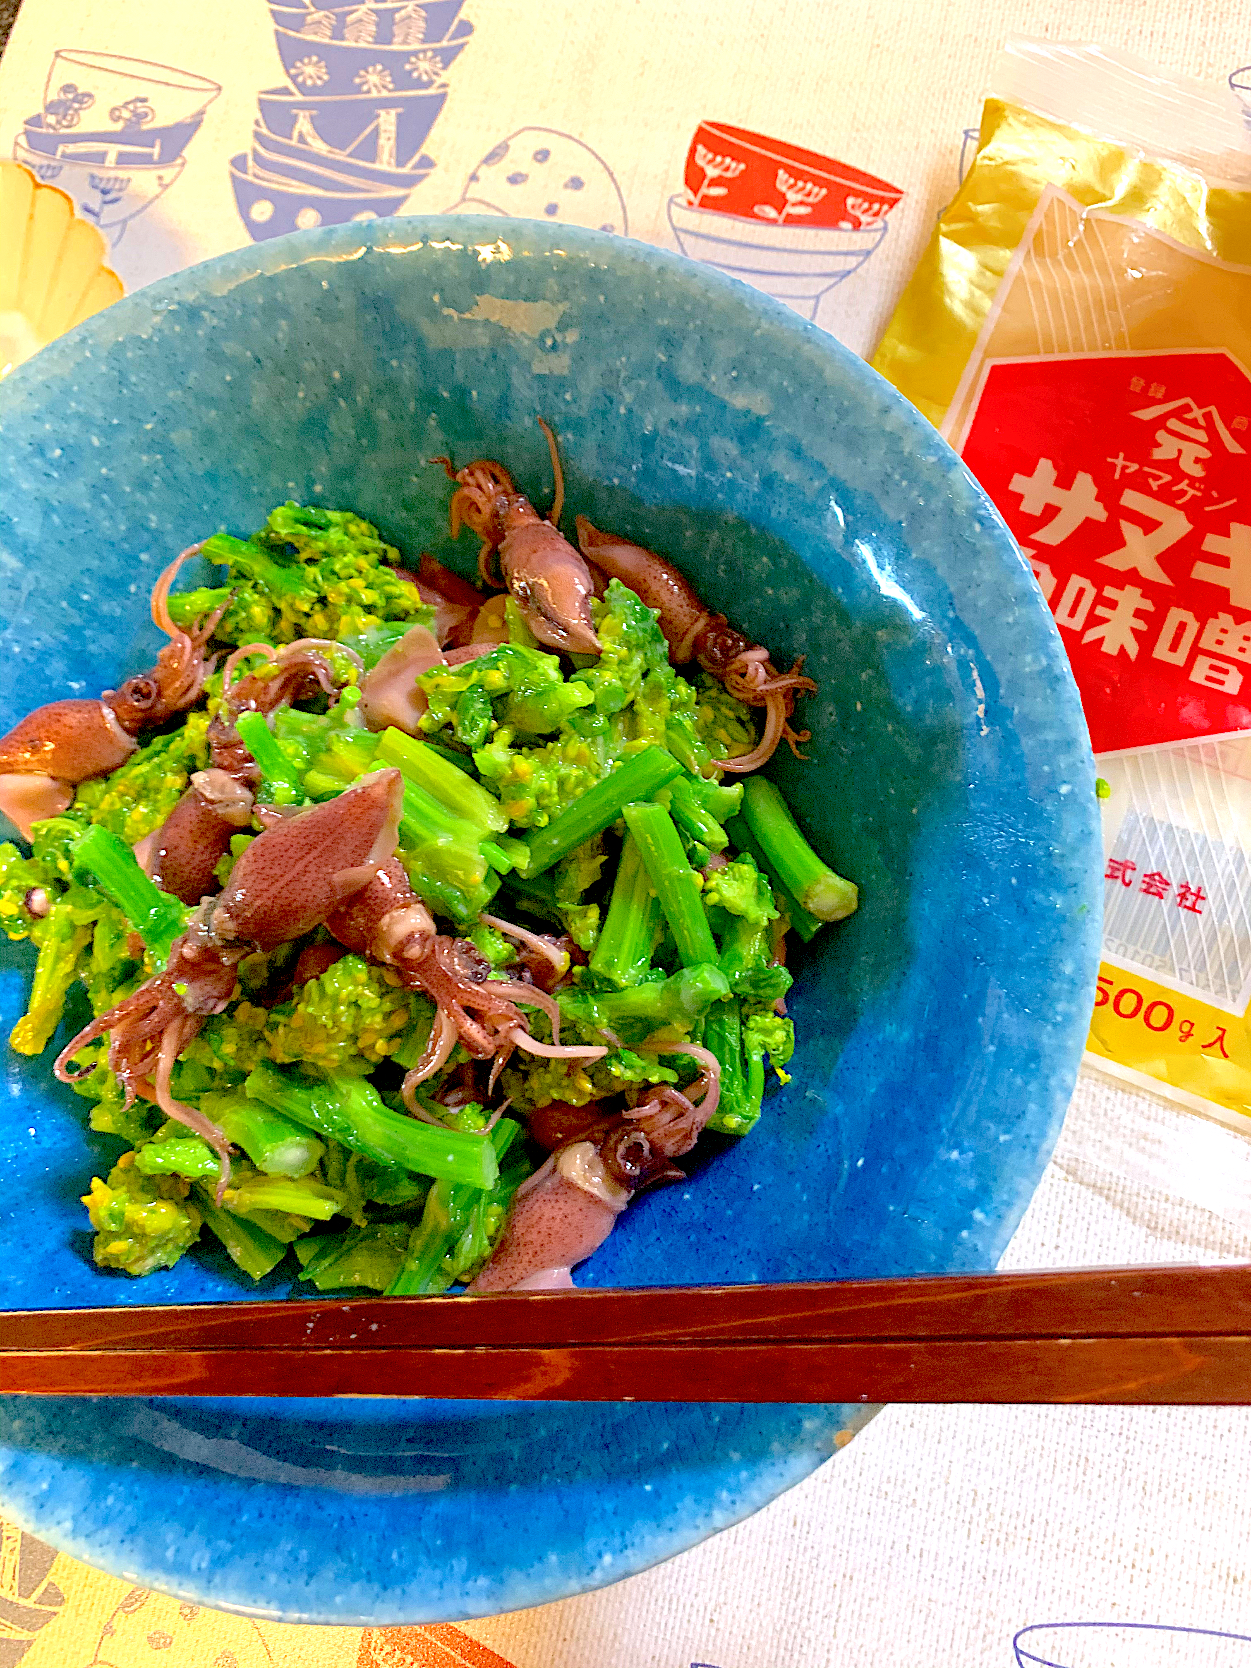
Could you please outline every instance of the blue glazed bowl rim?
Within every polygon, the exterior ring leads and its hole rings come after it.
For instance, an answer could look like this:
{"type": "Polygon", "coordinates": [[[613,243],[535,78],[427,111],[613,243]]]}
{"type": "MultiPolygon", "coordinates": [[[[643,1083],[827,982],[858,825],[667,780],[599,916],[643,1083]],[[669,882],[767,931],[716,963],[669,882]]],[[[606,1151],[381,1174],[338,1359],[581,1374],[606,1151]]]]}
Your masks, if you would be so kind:
{"type": "MultiPolygon", "coordinates": [[[[956,502],[958,513],[977,525],[978,546],[994,557],[997,581],[996,608],[1010,601],[1016,613],[1012,628],[1031,652],[1032,664],[1019,678],[1048,676],[1053,682],[1051,750],[1071,753],[1079,780],[1093,774],[1080,704],[1060,639],[1027,565],[995,508],[955,454],[909,403],[848,349],[783,305],[709,268],[654,246],[575,227],[486,216],[402,216],[297,233],[239,249],[183,271],[118,302],[42,352],[38,364],[18,368],[0,391],[0,433],[8,404],[34,384],[71,374],[78,359],[142,329],[150,318],[294,266],[351,259],[368,251],[401,253],[437,243],[497,252],[506,244],[515,256],[566,255],[590,266],[633,267],[642,281],[659,272],[679,287],[701,289],[742,309],[746,329],[765,323],[794,342],[799,369],[815,360],[836,363],[839,377],[872,409],[888,412],[908,436],[913,461],[956,502]],[[1054,730],[1059,707],[1066,740],[1057,746],[1054,730]]],[[[798,1443],[788,1460],[760,1461],[737,1477],[734,1496],[719,1495],[717,1525],[696,1513],[676,1531],[655,1526],[612,1560],[611,1569],[563,1554],[554,1568],[529,1573],[525,1593],[509,1592],[509,1608],[540,1603],[621,1579],[700,1541],[708,1534],[761,1508],[821,1463],[833,1432],[869,1410],[812,1408],[813,1416],[825,1414],[824,1436],[798,1443]]],[[[979,1238],[983,1266],[993,1266],[1019,1221],[1059,1132],[1085,1035],[1084,1016],[1069,1023],[1049,1056],[1055,1067],[1028,1152],[1023,1151],[1016,1186],[996,1196],[994,1218],[979,1238]]],[[[59,1525],[53,1531],[66,1550],[169,1591],[171,1578],[146,1547],[80,1545],[59,1525]]],[[[1094,816],[1076,793],[1054,809],[1050,827],[1089,847],[1090,899],[1097,898],[1094,816]]],[[[394,1613],[392,1593],[381,1588],[358,1616],[287,1611],[288,1618],[376,1626],[433,1618],[394,1613]]],[[[1071,925],[1065,948],[1092,989],[1098,954],[1098,904],[1071,925]]],[[[185,1594],[220,1608],[275,1614],[269,1601],[205,1590],[185,1594]]],[[[39,1534],[57,1515],[50,1497],[11,1514],[39,1534]]],[[[490,1612],[490,1601],[467,1596],[461,1607],[437,1607],[446,1619],[490,1612]]],[[[1042,743],[1027,725],[1019,738],[1026,757],[1042,743]]],[[[344,1410],[346,1423],[367,1415],[363,1409],[344,1410]]],[[[1010,689],[999,697],[1006,711],[1012,706],[1010,689]]]]}

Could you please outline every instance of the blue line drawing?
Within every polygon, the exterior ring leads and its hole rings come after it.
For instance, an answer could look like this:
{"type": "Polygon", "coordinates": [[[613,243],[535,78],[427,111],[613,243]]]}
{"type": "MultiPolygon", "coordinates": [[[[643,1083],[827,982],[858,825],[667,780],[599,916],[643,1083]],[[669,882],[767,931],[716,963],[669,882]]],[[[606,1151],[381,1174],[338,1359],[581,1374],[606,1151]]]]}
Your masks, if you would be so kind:
{"type": "Polygon", "coordinates": [[[444,39],[456,21],[463,0],[395,0],[391,3],[343,5],[327,10],[317,8],[306,2],[280,4],[270,0],[269,9],[275,28],[283,28],[312,41],[342,41],[359,44],[415,48],[444,39]]]}
{"type": "Polygon", "coordinates": [[[129,221],[146,209],[177,180],[185,164],[183,152],[202,124],[207,106],[222,92],[219,84],[204,77],[163,64],[88,49],[66,48],[56,51],[46,78],[43,109],[28,117],[13,143],[13,156],[40,180],[66,191],[83,217],[97,224],[116,247],[129,221]]]}
{"type": "MultiPolygon", "coordinates": [[[[957,168],[957,190],[962,186],[975,160],[980,136],[980,127],[970,127],[962,130],[962,139],[957,168]]],[[[949,201],[936,211],[936,220],[940,222],[951,205],[949,201]]]]}
{"type": "Polygon", "coordinates": [[[458,17],[464,0],[359,0],[353,5],[277,4],[268,4],[277,47],[289,84],[260,92],[250,151],[234,156],[229,166],[237,208],[250,237],[259,241],[295,230],[395,214],[436,165],[422,149],[443,108],[450,90],[443,76],[473,36],[473,24],[458,17]]]}
{"type": "Polygon", "coordinates": [[[527,125],[495,144],[471,172],[460,197],[447,212],[492,213],[508,217],[547,219],[628,236],[628,216],[624,198],[612,169],[600,155],[575,136],[553,129],[527,125]]]}
{"type": "Polygon", "coordinates": [[[1229,77],[1229,86],[1243,106],[1243,121],[1251,130],[1251,63],[1232,72],[1229,77]]]}
{"type": "Polygon", "coordinates": [[[438,84],[472,37],[473,25],[461,20],[442,42],[414,47],[380,45],[375,42],[321,40],[276,25],[274,32],[278,51],[289,79],[303,90],[347,91],[353,86],[365,93],[381,94],[438,84]]]}
{"type": "Polygon", "coordinates": [[[685,159],[683,189],[668,198],[666,208],[671,232],[683,256],[711,265],[779,300],[814,322],[824,296],[859,270],[880,246],[888,233],[887,214],[904,196],[898,188],[848,164],[785,141],[720,122],[700,121],[685,159]]]}
{"type": "Polygon", "coordinates": [[[958,167],[958,186],[963,184],[976,156],[980,135],[980,125],[964,128],[958,167]]]}
{"type": "Polygon", "coordinates": [[[668,200],[668,219],[682,254],[707,263],[783,301],[808,319],[814,319],[822,297],[864,265],[885,238],[888,229],[885,220],[860,228],[786,226],[784,234],[764,221],[760,225],[689,205],[682,194],[676,194],[668,200]]]}
{"type": "Polygon", "coordinates": [[[1013,1639],[1016,1668],[1165,1668],[1236,1668],[1251,1667],[1251,1651],[1233,1650],[1230,1646],[1251,1645],[1251,1636],[1190,1626],[1107,1621],[1034,1624],[1021,1629],[1013,1639]]]}
{"type": "Polygon", "coordinates": [[[343,154],[328,153],[298,142],[274,138],[259,122],[254,129],[252,155],[255,166],[284,181],[298,181],[323,190],[342,191],[346,180],[356,182],[362,190],[392,188],[407,195],[436,165],[429,156],[420,156],[406,169],[388,169],[377,163],[364,162],[343,154]]]}

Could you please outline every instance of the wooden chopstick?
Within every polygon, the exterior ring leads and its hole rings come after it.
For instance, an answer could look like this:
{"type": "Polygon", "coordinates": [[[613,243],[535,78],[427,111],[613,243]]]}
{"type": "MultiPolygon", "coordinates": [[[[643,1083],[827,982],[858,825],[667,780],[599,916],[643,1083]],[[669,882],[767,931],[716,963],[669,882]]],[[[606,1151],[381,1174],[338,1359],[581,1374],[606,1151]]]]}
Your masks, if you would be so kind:
{"type": "Polygon", "coordinates": [[[292,1396],[377,1395],[487,1399],[781,1402],[1055,1402],[1251,1404],[1251,1265],[1080,1270],[785,1285],[577,1291],[452,1298],[371,1299],[12,1312],[0,1317],[0,1392],[47,1394],[292,1396]]]}

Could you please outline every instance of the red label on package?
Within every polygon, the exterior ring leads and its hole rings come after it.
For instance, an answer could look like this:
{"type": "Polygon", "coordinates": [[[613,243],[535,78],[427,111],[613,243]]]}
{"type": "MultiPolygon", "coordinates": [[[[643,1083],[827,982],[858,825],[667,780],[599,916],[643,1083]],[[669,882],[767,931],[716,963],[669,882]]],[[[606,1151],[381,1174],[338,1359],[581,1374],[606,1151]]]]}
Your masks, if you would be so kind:
{"type": "Polygon", "coordinates": [[[1030,563],[1066,645],[1097,754],[1251,728],[1251,375],[1230,353],[1217,351],[1063,356],[993,362],[986,368],[961,453],[999,509],[1030,563]]]}

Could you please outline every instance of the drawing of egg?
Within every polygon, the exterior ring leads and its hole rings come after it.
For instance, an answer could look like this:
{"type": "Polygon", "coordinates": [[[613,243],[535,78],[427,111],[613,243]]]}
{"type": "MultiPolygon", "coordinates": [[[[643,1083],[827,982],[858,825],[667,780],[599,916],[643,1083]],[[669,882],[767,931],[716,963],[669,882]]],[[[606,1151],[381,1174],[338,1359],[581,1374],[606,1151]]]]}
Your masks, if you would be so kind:
{"type": "Polygon", "coordinates": [[[626,204],[610,166],[584,142],[566,133],[539,127],[524,127],[493,146],[470,174],[461,196],[448,212],[489,212],[511,217],[558,221],[625,235],[629,231],[626,204]]]}

